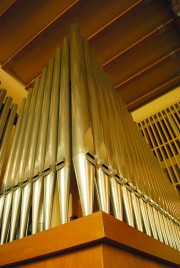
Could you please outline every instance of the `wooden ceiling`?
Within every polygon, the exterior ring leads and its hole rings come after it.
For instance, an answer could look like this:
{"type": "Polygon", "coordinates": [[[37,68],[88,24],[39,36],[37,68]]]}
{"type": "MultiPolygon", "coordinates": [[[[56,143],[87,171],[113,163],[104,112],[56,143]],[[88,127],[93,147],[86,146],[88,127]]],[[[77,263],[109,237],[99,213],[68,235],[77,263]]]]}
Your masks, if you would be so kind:
{"type": "Polygon", "coordinates": [[[69,36],[70,26],[74,23],[78,23],[80,27],[82,35],[86,37],[89,41],[90,46],[94,49],[98,58],[125,102],[131,111],[172,89],[180,83],[180,37],[178,27],[178,16],[175,16],[171,8],[170,1],[162,0],[127,0],[125,1],[115,0],[33,0],[29,1],[25,0],[0,0],[0,61],[4,70],[16,77],[25,84],[27,88],[31,85],[33,80],[41,73],[42,68],[46,66],[50,57],[54,56],[55,52],[57,46],[61,46],[63,37],[69,36]]]}

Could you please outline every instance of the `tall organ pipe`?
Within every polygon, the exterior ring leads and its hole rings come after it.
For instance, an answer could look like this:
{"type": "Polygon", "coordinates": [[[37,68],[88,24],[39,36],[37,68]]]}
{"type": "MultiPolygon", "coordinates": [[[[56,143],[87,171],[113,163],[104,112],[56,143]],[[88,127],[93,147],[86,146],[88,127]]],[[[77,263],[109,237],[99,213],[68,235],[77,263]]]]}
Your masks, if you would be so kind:
{"type": "MultiPolygon", "coordinates": [[[[37,145],[36,152],[34,168],[34,174],[38,174],[38,178],[33,184],[33,233],[37,232],[38,224],[38,219],[40,214],[40,210],[41,202],[43,191],[43,181],[44,183],[43,175],[46,150],[47,135],[50,107],[50,103],[52,86],[52,82],[54,63],[54,59],[50,59],[47,71],[47,74],[45,84],[44,95],[41,113],[41,117],[39,129],[37,145]],[[37,193],[36,197],[35,193],[37,193]]],[[[44,230],[44,225],[43,228],[44,230]]]]}
{"type": "MultiPolygon", "coordinates": [[[[33,130],[31,137],[29,153],[25,170],[24,175],[25,178],[32,178],[33,176],[38,179],[38,174],[34,174],[34,168],[36,157],[36,152],[38,144],[38,136],[40,129],[40,123],[42,108],[44,96],[44,91],[46,78],[47,70],[43,68],[42,74],[39,85],[37,100],[34,117],[33,130]]],[[[39,183],[36,179],[33,183],[32,198],[32,234],[36,233],[37,231],[38,222],[39,214],[39,210],[38,212],[39,205],[37,205],[40,201],[42,192],[40,187],[35,187],[36,184],[40,184],[39,183]]]]}
{"type": "MultiPolygon", "coordinates": [[[[12,178],[11,176],[16,172],[11,172],[15,170],[18,153],[18,145],[19,137],[21,133],[22,129],[21,128],[22,121],[23,123],[26,100],[24,99],[22,103],[22,105],[19,116],[17,124],[14,135],[13,141],[12,143],[6,168],[5,173],[2,184],[2,192],[3,192],[9,188],[12,184],[12,178]]],[[[1,197],[2,198],[3,198],[5,203],[4,206],[3,215],[0,215],[2,219],[1,240],[1,244],[3,244],[6,238],[7,231],[9,226],[9,221],[11,209],[12,201],[13,194],[11,190],[1,197]]]]}
{"type": "Polygon", "coordinates": [[[58,127],[58,121],[59,99],[60,77],[61,54],[61,50],[59,47],[56,52],[56,54],[54,64],[54,68],[52,76],[52,90],[50,104],[49,120],[48,122],[46,150],[44,169],[45,170],[49,168],[50,169],[47,175],[45,173],[44,178],[44,213],[45,229],[46,229],[50,228],[51,224],[52,207],[54,194],[54,190],[56,179],[56,169],[55,167],[57,155],[57,149],[58,127]]]}
{"type": "Polygon", "coordinates": [[[10,138],[12,130],[12,129],[14,122],[18,106],[16,105],[18,104],[13,104],[11,108],[10,114],[8,120],[6,127],[5,135],[4,136],[0,149],[0,175],[1,173],[4,161],[5,156],[8,146],[8,145],[10,138]]]}
{"type": "MultiPolygon", "coordinates": [[[[17,176],[17,181],[21,183],[25,180],[24,175],[25,169],[27,162],[31,161],[33,160],[26,157],[29,156],[29,150],[31,146],[31,137],[33,130],[33,126],[34,114],[37,100],[37,96],[39,87],[39,79],[36,79],[33,90],[33,93],[31,101],[30,108],[28,112],[28,118],[26,122],[26,130],[24,138],[24,146],[23,148],[21,162],[18,169],[17,176]]],[[[32,191],[32,182],[27,180],[27,182],[22,188],[22,199],[21,206],[20,223],[19,236],[20,238],[24,237],[27,224],[28,217],[30,206],[32,191]]]]}
{"type": "Polygon", "coordinates": [[[82,40],[79,34],[78,28],[75,24],[71,32],[71,79],[72,101],[72,134],[73,132],[72,141],[72,155],[76,176],[79,192],[81,202],[82,210],[83,215],[87,215],[93,213],[94,187],[94,174],[95,170],[93,162],[94,158],[90,155],[94,155],[94,142],[92,133],[90,109],[89,104],[87,92],[87,83],[86,76],[84,68],[84,61],[82,45],[82,40]]]}
{"type": "Polygon", "coordinates": [[[69,42],[67,38],[65,38],[63,43],[61,61],[60,87],[59,111],[58,126],[57,159],[57,178],[59,194],[60,219],[61,224],[68,222],[69,195],[70,184],[71,166],[71,145],[72,147],[71,140],[71,107],[70,84],[70,63],[69,46],[69,42]],[[61,162],[63,166],[60,165],[61,162]]]}

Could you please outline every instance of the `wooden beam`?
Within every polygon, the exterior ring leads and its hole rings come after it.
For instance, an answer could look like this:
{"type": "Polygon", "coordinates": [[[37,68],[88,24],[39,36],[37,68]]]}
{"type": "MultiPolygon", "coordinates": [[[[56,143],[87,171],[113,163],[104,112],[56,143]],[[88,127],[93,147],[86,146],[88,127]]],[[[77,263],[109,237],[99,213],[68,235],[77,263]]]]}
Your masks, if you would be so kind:
{"type": "Polygon", "coordinates": [[[3,17],[4,14],[7,13],[8,10],[12,8],[12,6],[14,6],[16,2],[16,0],[3,0],[5,1],[1,1],[0,10],[0,18],[3,17]]]}
{"type": "Polygon", "coordinates": [[[10,61],[15,61],[19,56],[24,54],[25,52],[29,50],[33,42],[36,43],[38,38],[42,38],[43,34],[48,31],[52,31],[52,24],[53,28],[59,20],[62,20],[63,15],[75,6],[81,1],[77,0],[69,0],[60,2],[56,0],[52,2],[46,0],[42,1],[37,1],[33,4],[29,1],[23,1],[18,0],[14,5],[12,10],[6,13],[0,25],[0,29],[1,35],[0,40],[2,53],[1,51],[0,59],[1,63],[5,64],[10,61]],[[51,10],[51,12],[47,11],[51,10]]]}
{"type": "Polygon", "coordinates": [[[142,69],[141,70],[130,77],[116,86],[117,89],[118,87],[118,91],[119,91],[124,88],[127,84],[131,83],[133,80],[137,79],[141,76],[145,75],[148,72],[154,69],[155,69],[166,61],[170,59],[174,54],[174,57],[178,56],[178,55],[180,52],[180,47],[178,47],[178,48],[169,52],[164,56],[161,58],[157,60],[151,64],[142,69]]]}
{"type": "Polygon", "coordinates": [[[169,57],[168,60],[163,61],[163,64],[160,65],[155,68],[149,69],[149,71],[144,73],[145,74],[139,77],[139,78],[134,80],[130,83],[123,87],[119,92],[124,102],[128,105],[130,104],[132,110],[132,103],[134,103],[133,109],[135,109],[144,104],[144,103],[152,100],[166,92],[172,89],[172,85],[177,86],[178,85],[180,60],[180,53],[178,53],[176,57],[172,58],[169,57]],[[135,105],[136,101],[137,99],[138,101],[138,106],[135,105]],[[172,79],[172,84],[167,82],[167,81],[171,81],[172,79]],[[166,84],[166,86],[160,86],[164,84],[166,84]],[[143,100],[143,96],[145,96],[144,98],[143,100]]]}
{"type": "Polygon", "coordinates": [[[132,111],[149,102],[160,95],[162,91],[163,92],[167,92],[166,91],[174,88],[180,84],[180,75],[178,75],[174,77],[163,83],[149,92],[145,94],[131,102],[127,104],[128,111],[132,111]]]}
{"type": "Polygon", "coordinates": [[[121,51],[113,57],[107,61],[103,63],[103,67],[106,68],[107,65],[116,60],[117,60],[126,53],[128,53],[133,49],[138,46],[143,46],[143,43],[149,41],[154,38],[160,33],[161,29],[163,29],[163,32],[167,31],[175,25],[175,22],[173,18],[171,18],[163,24],[162,23],[161,27],[157,27],[153,30],[144,36],[143,36],[135,42],[131,44],[131,45],[127,47],[123,50],[121,51]]]}

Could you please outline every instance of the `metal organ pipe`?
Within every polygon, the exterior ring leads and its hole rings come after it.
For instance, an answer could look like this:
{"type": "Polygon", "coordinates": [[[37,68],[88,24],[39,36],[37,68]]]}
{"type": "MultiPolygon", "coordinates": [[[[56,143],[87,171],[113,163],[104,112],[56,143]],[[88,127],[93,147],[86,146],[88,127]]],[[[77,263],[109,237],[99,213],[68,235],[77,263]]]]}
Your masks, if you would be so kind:
{"type": "MultiPolygon", "coordinates": [[[[62,47],[57,49],[55,57],[50,60],[47,68],[43,69],[40,78],[36,79],[33,88],[29,90],[27,99],[23,100],[16,127],[1,188],[0,207],[1,244],[21,238],[27,235],[36,233],[52,227],[54,205],[58,207],[58,219],[60,225],[69,222],[69,204],[70,188],[72,184],[72,176],[75,174],[81,209],[83,216],[93,213],[95,208],[111,214],[118,219],[174,248],[179,250],[178,235],[180,212],[179,197],[177,196],[147,145],[121,99],[97,60],[94,52],[90,49],[86,40],[80,36],[78,26],[74,25],[71,31],[70,38],[65,38],[62,47]]],[[[17,109],[15,104],[11,106],[12,99],[8,97],[4,103],[6,91],[0,89],[0,107],[1,111],[0,124],[0,170],[2,168],[7,146],[17,109]]]]}

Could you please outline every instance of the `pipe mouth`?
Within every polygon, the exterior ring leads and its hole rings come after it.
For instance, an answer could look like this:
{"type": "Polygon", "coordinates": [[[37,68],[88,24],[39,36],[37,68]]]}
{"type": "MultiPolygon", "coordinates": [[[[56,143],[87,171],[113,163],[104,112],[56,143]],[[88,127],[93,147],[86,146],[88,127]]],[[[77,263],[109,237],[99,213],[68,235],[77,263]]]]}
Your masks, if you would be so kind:
{"type": "Polygon", "coordinates": [[[94,184],[95,166],[94,161],[91,161],[95,158],[91,158],[89,154],[87,157],[87,154],[79,153],[80,154],[76,154],[73,158],[73,162],[76,175],[77,184],[78,186],[81,204],[83,216],[85,216],[93,213],[94,193],[94,184]]]}

